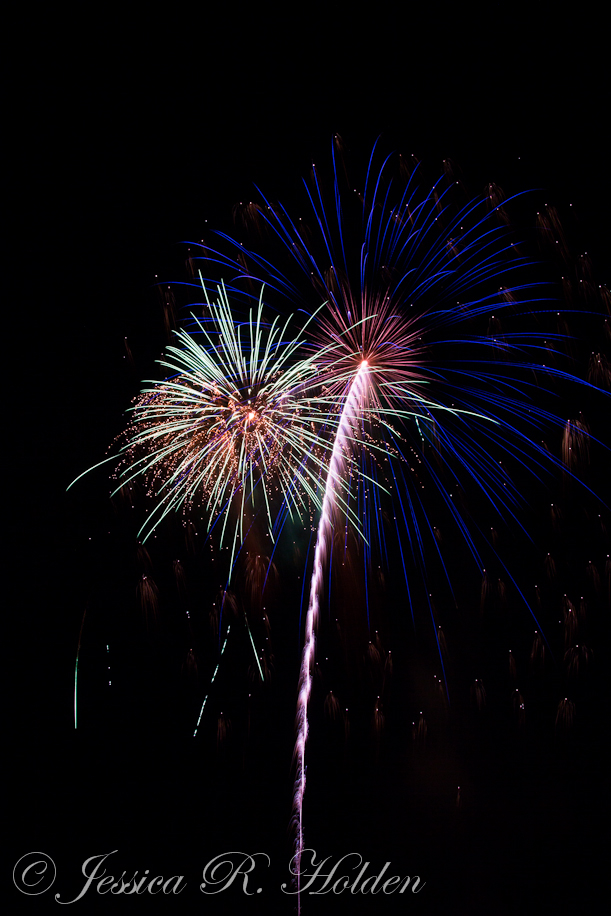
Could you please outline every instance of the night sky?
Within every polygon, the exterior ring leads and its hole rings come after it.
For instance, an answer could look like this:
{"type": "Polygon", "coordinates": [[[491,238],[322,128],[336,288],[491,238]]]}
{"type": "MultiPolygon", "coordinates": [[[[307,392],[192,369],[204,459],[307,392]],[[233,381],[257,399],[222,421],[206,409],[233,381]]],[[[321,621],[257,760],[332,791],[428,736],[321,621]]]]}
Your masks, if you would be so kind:
{"type": "MultiPolygon", "coordinates": [[[[14,21],[9,39],[7,144],[13,163],[5,173],[10,204],[5,328],[11,356],[9,374],[17,430],[7,429],[5,488],[17,511],[8,531],[5,618],[12,625],[5,695],[13,735],[8,746],[14,769],[7,795],[14,803],[6,871],[31,850],[46,852],[58,868],[53,889],[30,897],[7,885],[10,912],[42,913],[79,895],[84,859],[113,851],[111,874],[185,875],[181,896],[101,896],[93,886],[76,905],[85,913],[126,912],[291,913],[296,903],[279,889],[289,879],[293,727],[299,656],[299,565],[292,557],[270,602],[275,674],[263,690],[248,678],[249,649],[243,632],[227,650],[199,736],[191,737],[218,651],[207,619],[220,584],[207,559],[187,548],[177,525],[169,524],[149,546],[151,572],[161,594],[158,626],[147,630],[137,599],[137,583],[148,560],[137,557],[133,508],[108,501],[109,482],[103,467],[65,493],[74,477],[100,460],[125,423],[125,412],[167,344],[163,298],[157,284],[187,281],[186,245],[215,229],[233,232],[232,207],[262,189],[273,198],[293,202],[312,162],[329,163],[332,134],[340,134],[358,173],[378,135],[385,149],[414,154],[432,177],[451,158],[472,196],[494,181],[508,194],[533,191],[519,211],[542,274],[561,289],[559,264],[536,247],[535,212],[546,203],[555,207],[566,233],[575,283],[585,270],[591,298],[578,297],[570,324],[576,374],[584,378],[592,349],[611,355],[599,285],[611,284],[607,121],[609,82],[603,47],[604,22],[582,5],[570,19],[507,5],[492,14],[437,7],[429,13],[383,12],[375,4],[369,12],[319,10],[211,13],[199,7],[135,17],[52,10],[14,21]],[[272,865],[257,867],[262,893],[246,897],[238,885],[207,899],[198,888],[205,863],[228,850],[267,853],[272,865]],[[82,623],[78,731],[73,716],[74,662],[82,623]],[[178,594],[171,562],[179,556],[185,569],[187,598],[178,594]],[[226,739],[216,748],[220,713],[232,722],[226,739]],[[197,678],[185,662],[192,640],[198,660],[197,678]]],[[[357,851],[379,873],[420,876],[426,883],[419,894],[304,897],[303,913],[512,914],[590,912],[601,879],[606,717],[605,692],[609,639],[608,527],[608,452],[594,444],[584,477],[604,502],[557,481],[564,517],[554,528],[537,487],[526,493],[524,520],[533,542],[507,537],[499,549],[531,590],[541,582],[544,630],[555,653],[538,679],[529,666],[533,626],[526,610],[509,596],[507,608],[496,598],[480,615],[481,579],[451,547],[457,607],[438,597],[449,657],[450,707],[429,687],[440,668],[428,637],[412,630],[399,577],[388,571],[386,589],[377,595],[376,621],[394,658],[393,689],[380,742],[371,732],[371,699],[358,634],[346,639],[343,686],[355,706],[348,743],[324,721],[323,704],[334,673],[329,663],[312,699],[305,844],[332,862],[357,851]],[[581,630],[590,650],[590,665],[569,685],[563,657],[562,594],[587,605],[581,630]],[[516,725],[507,652],[514,649],[526,725],[516,725]],[[578,712],[567,735],[554,728],[556,709],[569,689],[578,712]],[[471,686],[477,676],[487,685],[487,709],[477,716],[471,686]],[[416,728],[422,711],[427,723],[426,744],[416,728]]],[[[608,444],[609,399],[565,393],[557,408],[562,417],[583,409],[594,435],[608,444]]],[[[190,294],[176,287],[177,316],[190,294]]]]}

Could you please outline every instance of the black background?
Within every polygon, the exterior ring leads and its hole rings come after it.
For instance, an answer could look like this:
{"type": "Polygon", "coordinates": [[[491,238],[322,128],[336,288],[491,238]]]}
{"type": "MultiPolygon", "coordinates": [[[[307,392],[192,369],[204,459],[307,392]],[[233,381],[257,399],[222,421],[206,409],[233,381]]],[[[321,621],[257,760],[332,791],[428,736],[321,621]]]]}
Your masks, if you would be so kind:
{"type": "MultiPolygon", "coordinates": [[[[77,904],[83,912],[290,912],[294,904],[278,888],[288,877],[293,709],[298,656],[296,620],[279,614],[279,687],[262,703],[248,769],[238,755],[216,754],[213,733],[191,740],[193,698],[175,678],[176,658],[140,640],[128,597],[135,592],[132,533],[109,510],[103,472],[66,494],[70,480],[100,459],[124,423],[123,413],[165,345],[162,307],[154,279],[184,280],[184,240],[199,239],[208,225],[231,229],[231,208],[257,185],[274,197],[289,199],[313,160],[327,159],[334,131],[362,161],[380,133],[387,148],[413,153],[435,171],[444,156],[458,162],[473,194],[494,180],[509,194],[535,187],[571,221],[574,253],[590,252],[598,283],[609,283],[608,77],[603,52],[604,22],[583,6],[563,20],[556,7],[472,12],[459,5],[426,11],[369,9],[230,10],[225,14],[196,6],[129,17],[83,7],[70,13],[54,8],[12,22],[5,81],[10,102],[6,145],[14,157],[6,176],[11,203],[5,325],[10,367],[5,487],[18,512],[7,533],[6,622],[16,626],[7,667],[8,717],[14,726],[9,752],[16,766],[7,794],[16,816],[10,830],[7,875],[21,854],[42,849],[55,859],[62,900],[77,895],[83,859],[116,849],[117,870],[186,875],[188,888],[178,900],[88,897],[77,904]],[[268,853],[273,861],[259,897],[246,898],[236,889],[208,900],[196,889],[204,862],[228,849],[268,853]],[[83,724],[75,733],[72,715],[74,657],[84,608],[88,607],[82,648],[83,724]],[[109,643],[117,691],[104,693],[105,644],[109,643]],[[133,370],[125,356],[125,337],[135,360],[133,370]]],[[[501,720],[467,742],[459,717],[436,730],[433,713],[429,758],[415,759],[398,713],[382,759],[357,740],[350,759],[312,751],[306,843],[333,860],[355,850],[379,868],[389,859],[398,875],[420,873],[428,885],[417,897],[309,898],[306,912],[385,911],[480,913],[588,912],[599,879],[602,794],[601,709],[607,647],[602,625],[596,650],[598,679],[587,695],[578,740],[568,749],[554,744],[552,711],[542,736],[512,744],[501,720]]],[[[28,899],[9,886],[10,910],[36,913],[57,907],[50,894],[28,899]]],[[[407,723],[418,711],[409,673],[398,688],[407,723]]],[[[405,634],[404,671],[429,670],[405,634]]],[[[559,674],[550,688],[556,708],[562,681],[559,674]]]]}

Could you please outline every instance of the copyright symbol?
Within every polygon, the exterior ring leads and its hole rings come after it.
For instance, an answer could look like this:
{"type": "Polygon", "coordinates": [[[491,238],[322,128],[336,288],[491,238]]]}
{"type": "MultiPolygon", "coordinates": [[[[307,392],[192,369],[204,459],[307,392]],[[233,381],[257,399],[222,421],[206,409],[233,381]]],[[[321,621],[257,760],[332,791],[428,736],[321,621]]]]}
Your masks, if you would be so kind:
{"type": "Polygon", "coordinates": [[[13,871],[13,881],[19,891],[28,895],[38,895],[43,893],[51,887],[56,877],[56,868],[54,862],[49,856],[41,852],[30,852],[21,857],[15,865],[13,871]]]}

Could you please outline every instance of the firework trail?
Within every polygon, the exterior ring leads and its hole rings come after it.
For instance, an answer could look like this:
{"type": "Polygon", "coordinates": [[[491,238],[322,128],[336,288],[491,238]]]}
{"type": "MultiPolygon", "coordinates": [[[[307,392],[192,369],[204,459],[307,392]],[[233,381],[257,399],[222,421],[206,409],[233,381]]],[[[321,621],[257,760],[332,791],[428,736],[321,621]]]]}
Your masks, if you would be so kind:
{"type": "Polygon", "coordinates": [[[318,527],[314,558],[314,567],[311,581],[309,602],[305,627],[305,641],[301,663],[297,709],[297,737],[295,746],[296,774],[294,793],[294,815],[297,821],[297,833],[295,861],[295,869],[297,877],[298,909],[300,913],[300,896],[301,858],[303,850],[303,803],[306,781],[305,750],[308,733],[308,709],[312,680],[311,670],[314,663],[315,645],[315,635],[318,619],[320,598],[324,582],[324,567],[333,531],[332,513],[336,502],[336,490],[344,485],[344,474],[345,457],[351,447],[351,440],[358,437],[357,426],[360,420],[366,391],[368,370],[367,361],[363,361],[351,386],[340,417],[328,469],[320,519],[318,527]]]}
{"type": "Polygon", "coordinates": [[[81,646],[82,636],[86,613],[86,608],[82,618],[79,634],[76,654],[74,680],[74,726],[77,730],[77,705],[78,683],[78,671],[79,657],[81,646]]]}
{"type": "Polygon", "coordinates": [[[227,628],[225,639],[221,649],[219,661],[214,670],[210,683],[208,692],[205,696],[201,707],[197,722],[193,733],[193,737],[196,737],[207,701],[211,691],[217,674],[219,670],[220,664],[226,648],[231,626],[230,628],[230,624],[227,628]]]}

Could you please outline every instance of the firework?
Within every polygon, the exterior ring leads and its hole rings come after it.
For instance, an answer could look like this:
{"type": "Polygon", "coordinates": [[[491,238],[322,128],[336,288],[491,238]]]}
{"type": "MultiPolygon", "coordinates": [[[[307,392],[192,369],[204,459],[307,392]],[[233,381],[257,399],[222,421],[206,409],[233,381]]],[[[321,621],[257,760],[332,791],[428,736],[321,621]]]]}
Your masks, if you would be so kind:
{"type": "Polygon", "coordinates": [[[168,514],[181,511],[185,520],[195,518],[198,512],[206,517],[208,534],[220,523],[220,547],[227,545],[231,551],[229,578],[238,552],[256,516],[262,511],[269,536],[274,541],[287,515],[300,518],[311,505],[320,511],[322,504],[319,489],[320,470],[334,444],[323,431],[332,430],[337,422],[326,398],[319,397],[321,357],[329,361],[333,346],[304,353],[307,320],[299,333],[286,339],[290,318],[281,325],[278,316],[268,325],[263,315],[263,287],[255,313],[251,308],[248,320],[240,323],[232,313],[224,285],[220,285],[216,302],[210,302],[205,285],[205,318],[192,317],[191,327],[175,331],[177,346],[169,346],[160,364],[172,373],[167,379],[143,390],[133,406],[131,421],[118,457],[115,494],[139,479],[153,505],[137,535],[144,543],[168,514]]]}
{"type": "MultiPolygon", "coordinates": [[[[202,245],[204,260],[232,272],[235,291],[256,279],[295,302],[326,301],[315,330],[322,347],[334,343],[325,391],[330,403],[340,404],[317,533],[298,694],[294,815],[297,826],[296,873],[299,890],[299,866],[303,843],[303,808],[308,712],[317,620],[326,563],[330,561],[333,532],[340,524],[331,502],[339,476],[351,489],[345,501],[355,505],[365,542],[365,576],[370,565],[373,544],[386,553],[379,482],[385,479],[393,496],[392,512],[412,616],[414,583],[402,545],[407,540],[412,563],[420,572],[445,682],[445,668],[431,596],[426,586],[428,554],[436,556],[452,589],[441,551],[439,529],[431,520],[431,512],[448,514],[482,576],[482,609],[492,586],[480,553],[483,546],[491,552],[522,596],[519,586],[496,552],[493,526],[490,543],[470,521],[461,495],[466,489],[479,495],[492,518],[520,526],[521,488],[506,468],[543,482],[563,467],[569,477],[588,460],[589,431],[583,420],[565,421],[546,408],[545,384],[568,381],[588,385],[561,368],[561,334],[541,331],[541,322],[553,311],[550,291],[531,278],[530,267],[509,227],[508,206],[499,188],[490,184],[485,196],[456,207],[453,200],[457,185],[448,162],[440,179],[428,188],[418,179],[419,164],[387,158],[376,172],[373,152],[361,192],[342,186],[345,169],[338,167],[339,138],[335,138],[331,192],[326,196],[315,165],[307,185],[310,225],[263,197],[263,205],[249,204],[241,219],[244,227],[255,226],[258,246],[264,235],[283,246],[288,269],[281,272],[268,257],[228,237],[229,255],[202,245]],[[564,430],[562,461],[553,457],[540,437],[543,428],[564,430]],[[351,460],[350,474],[339,470],[346,456],[351,460]]],[[[524,722],[524,704],[518,690],[514,710],[519,728],[524,722]]],[[[496,589],[501,604],[505,599],[506,584],[500,577],[496,589]]],[[[599,379],[601,361],[592,362],[591,379],[599,379]]],[[[533,609],[523,600],[540,631],[533,609]]],[[[485,693],[478,688],[478,707],[485,693]]]]}

